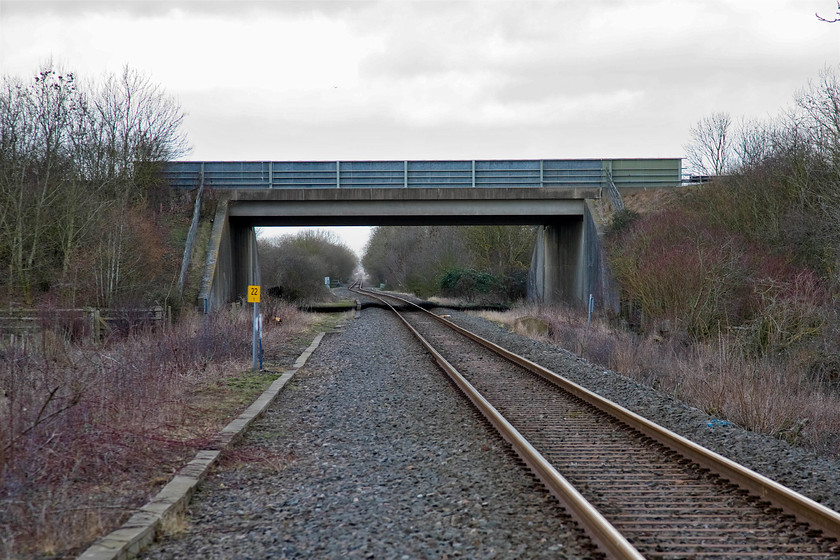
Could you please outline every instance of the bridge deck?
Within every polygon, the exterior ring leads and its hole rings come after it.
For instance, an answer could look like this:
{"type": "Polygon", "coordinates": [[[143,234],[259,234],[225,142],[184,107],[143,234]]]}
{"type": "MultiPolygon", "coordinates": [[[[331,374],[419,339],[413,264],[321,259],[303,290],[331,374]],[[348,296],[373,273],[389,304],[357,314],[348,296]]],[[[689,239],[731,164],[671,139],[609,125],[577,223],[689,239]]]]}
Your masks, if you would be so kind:
{"type": "Polygon", "coordinates": [[[436,225],[523,224],[547,223],[568,217],[579,217],[584,214],[584,200],[600,198],[600,188],[519,188],[515,189],[399,188],[354,188],[323,189],[240,189],[227,192],[224,197],[230,202],[228,216],[237,223],[258,226],[299,225],[319,226],[336,225],[436,225]]]}
{"type": "Polygon", "coordinates": [[[611,179],[618,188],[647,188],[679,186],[681,181],[681,158],[663,159],[584,159],[399,161],[281,161],[259,162],[198,161],[172,162],[165,164],[163,175],[173,188],[196,188],[202,183],[220,189],[319,189],[342,188],[494,188],[599,188],[608,186],[611,179]]]}

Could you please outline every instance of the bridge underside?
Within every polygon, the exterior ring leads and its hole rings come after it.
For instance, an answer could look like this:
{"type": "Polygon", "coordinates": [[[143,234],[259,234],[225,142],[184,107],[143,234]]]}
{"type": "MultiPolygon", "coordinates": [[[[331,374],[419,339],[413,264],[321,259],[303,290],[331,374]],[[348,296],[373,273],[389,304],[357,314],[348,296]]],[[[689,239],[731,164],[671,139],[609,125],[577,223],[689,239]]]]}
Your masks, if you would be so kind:
{"type": "Polygon", "coordinates": [[[413,225],[536,224],[562,216],[582,216],[585,199],[600,197],[599,189],[518,189],[512,192],[499,189],[346,189],[309,190],[238,191],[231,194],[229,215],[231,220],[256,226],[309,225],[313,226],[366,225],[413,225]]]}
{"type": "Polygon", "coordinates": [[[243,190],[231,191],[218,209],[200,298],[206,312],[243,296],[248,284],[260,284],[254,228],[266,226],[491,225],[541,225],[533,258],[529,280],[529,297],[539,302],[583,304],[594,290],[599,290],[601,261],[597,231],[592,225],[587,200],[600,197],[599,189],[549,188],[505,190],[501,189],[321,189],[243,190]]]}

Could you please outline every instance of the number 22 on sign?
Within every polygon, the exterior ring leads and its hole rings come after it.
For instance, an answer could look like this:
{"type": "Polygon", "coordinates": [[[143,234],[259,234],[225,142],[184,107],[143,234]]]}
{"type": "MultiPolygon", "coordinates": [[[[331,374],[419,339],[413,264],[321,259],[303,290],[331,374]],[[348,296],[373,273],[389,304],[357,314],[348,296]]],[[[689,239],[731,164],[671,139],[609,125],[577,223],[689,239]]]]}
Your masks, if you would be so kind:
{"type": "Polygon", "coordinates": [[[250,285],[248,288],[248,303],[260,303],[260,285],[250,285]]]}

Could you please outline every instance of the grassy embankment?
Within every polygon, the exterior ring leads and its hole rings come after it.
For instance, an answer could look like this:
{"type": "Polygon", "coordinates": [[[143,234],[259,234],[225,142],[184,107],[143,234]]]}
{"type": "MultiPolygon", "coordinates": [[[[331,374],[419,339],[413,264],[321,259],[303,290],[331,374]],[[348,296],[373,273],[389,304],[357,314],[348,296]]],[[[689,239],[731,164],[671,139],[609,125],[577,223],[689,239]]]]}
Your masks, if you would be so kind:
{"type": "MultiPolygon", "coordinates": [[[[783,236],[772,238],[752,223],[734,217],[756,206],[756,196],[771,196],[766,192],[745,196],[738,185],[710,185],[703,188],[671,193],[651,191],[627,198],[630,219],[610,235],[611,263],[625,304],[623,317],[597,317],[587,326],[586,315],[563,309],[525,306],[504,314],[488,313],[484,316],[527,334],[547,339],[604,367],[609,368],[669,394],[718,418],[806,447],[826,456],[840,457],[840,319],[837,312],[838,291],[830,270],[821,270],[803,257],[794,240],[783,236]]],[[[786,228],[803,228],[788,212],[786,228]]],[[[781,199],[773,207],[785,208],[781,199]]]]}

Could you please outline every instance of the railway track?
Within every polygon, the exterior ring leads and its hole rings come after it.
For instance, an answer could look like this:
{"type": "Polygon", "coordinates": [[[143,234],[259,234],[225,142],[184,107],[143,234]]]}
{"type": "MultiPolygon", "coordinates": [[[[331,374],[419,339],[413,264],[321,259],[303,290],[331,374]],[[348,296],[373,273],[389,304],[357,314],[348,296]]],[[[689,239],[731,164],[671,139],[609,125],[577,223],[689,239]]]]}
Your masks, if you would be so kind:
{"type": "Polygon", "coordinates": [[[401,297],[362,289],[358,285],[352,289],[393,308],[397,306],[417,312],[397,313],[452,379],[574,517],[608,558],[635,559],[789,558],[840,559],[840,514],[656,425],[519,356],[510,353],[401,297]]]}

